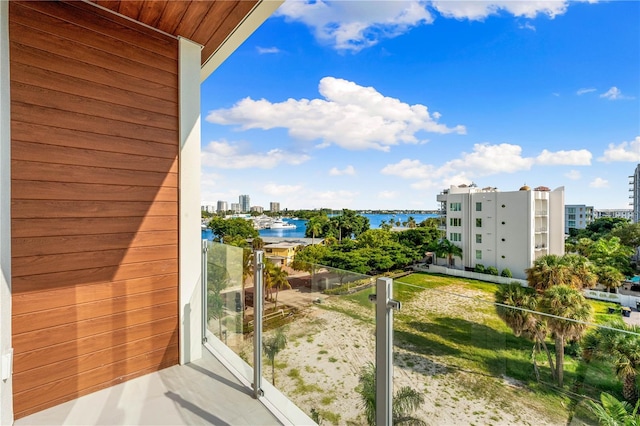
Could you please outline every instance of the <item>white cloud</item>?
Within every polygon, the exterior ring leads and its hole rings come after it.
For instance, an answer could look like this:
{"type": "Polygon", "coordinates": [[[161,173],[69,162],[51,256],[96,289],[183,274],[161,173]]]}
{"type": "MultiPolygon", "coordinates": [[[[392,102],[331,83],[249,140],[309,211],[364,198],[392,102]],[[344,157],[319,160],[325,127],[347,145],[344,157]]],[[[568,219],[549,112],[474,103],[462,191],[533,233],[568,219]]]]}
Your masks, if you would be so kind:
{"type": "Polygon", "coordinates": [[[275,47],[259,47],[259,46],[256,48],[259,54],[274,54],[279,53],[281,52],[279,48],[275,47]]]}
{"type": "Polygon", "coordinates": [[[536,157],[523,157],[521,146],[504,143],[495,145],[485,144],[475,144],[471,153],[461,153],[460,158],[451,160],[438,167],[423,163],[419,160],[411,159],[404,159],[394,164],[390,164],[381,169],[382,174],[398,176],[405,179],[416,180],[410,186],[415,189],[421,190],[446,187],[452,184],[469,184],[478,178],[504,173],[512,173],[529,170],[535,165],[589,165],[591,158],[591,153],[586,150],[560,151],[552,152],[545,150],[536,157]]]}
{"type": "Polygon", "coordinates": [[[535,32],[536,31],[536,27],[532,24],[530,22],[526,22],[523,24],[521,24],[517,27],[520,29],[527,29],[535,32]]]}
{"type": "Polygon", "coordinates": [[[594,188],[608,188],[610,183],[606,180],[599,177],[598,177],[589,183],[589,187],[594,188]]]}
{"type": "Polygon", "coordinates": [[[640,162],[640,136],[637,136],[633,141],[629,142],[624,141],[618,145],[613,144],[609,144],[608,147],[605,151],[603,156],[598,159],[599,161],[610,162],[640,162]]]}
{"type": "Polygon", "coordinates": [[[348,166],[341,170],[340,171],[337,167],[333,167],[329,172],[329,175],[333,176],[348,175],[354,175],[356,174],[355,169],[352,165],[348,165],[348,166]]]}
{"type": "Polygon", "coordinates": [[[575,170],[572,170],[564,174],[564,176],[571,180],[578,180],[581,178],[581,174],[579,171],[575,170]]]}
{"type": "Polygon", "coordinates": [[[235,169],[254,168],[271,169],[281,164],[298,165],[310,159],[308,155],[289,152],[279,149],[273,149],[266,152],[256,153],[248,151],[247,147],[242,144],[232,144],[224,140],[222,141],[213,141],[204,147],[201,154],[202,165],[206,167],[213,167],[227,169],[235,169]]]}
{"type": "Polygon", "coordinates": [[[268,183],[261,188],[265,194],[277,196],[288,195],[295,194],[303,189],[303,185],[280,185],[273,183],[268,183]]]}
{"type": "Polygon", "coordinates": [[[430,114],[427,107],[420,104],[410,105],[402,102],[398,99],[384,96],[371,87],[364,87],[349,81],[332,77],[324,77],[319,84],[319,92],[325,99],[289,99],[283,102],[272,103],[265,99],[255,100],[248,98],[242,99],[229,109],[219,109],[210,112],[205,120],[213,123],[225,125],[240,125],[243,130],[258,128],[262,129],[287,128],[290,136],[300,140],[322,140],[318,147],[325,147],[332,144],[351,150],[376,149],[389,152],[390,146],[406,143],[422,143],[414,134],[421,131],[444,134],[449,133],[465,134],[466,130],[461,124],[452,128],[438,122],[439,114],[430,114]]]}
{"type": "Polygon", "coordinates": [[[394,199],[397,197],[397,193],[393,191],[385,191],[387,190],[378,192],[378,195],[377,195],[379,199],[394,199]]]}
{"type": "Polygon", "coordinates": [[[576,94],[579,96],[585,94],[593,92],[597,91],[596,90],[595,88],[582,88],[578,90],[577,90],[576,94]]]}
{"type": "Polygon", "coordinates": [[[622,92],[617,87],[613,86],[606,92],[600,95],[601,98],[605,98],[609,100],[631,99],[634,97],[630,97],[622,94],[622,92]]]}
{"type": "Polygon", "coordinates": [[[290,20],[302,22],[312,29],[317,40],[331,45],[338,50],[357,52],[364,48],[377,44],[380,39],[395,37],[407,32],[413,27],[426,23],[430,23],[434,20],[422,1],[381,1],[374,4],[361,1],[342,1],[330,2],[322,0],[312,2],[290,1],[283,3],[276,13],[290,20]]]}
{"type": "MultiPolygon", "coordinates": [[[[446,18],[481,20],[491,15],[504,13],[519,17],[532,19],[542,14],[552,18],[565,13],[569,5],[570,0],[540,0],[532,1],[510,0],[474,0],[468,1],[434,0],[430,1],[412,0],[379,1],[374,3],[362,1],[332,1],[322,0],[308,1],[292,0],[282,4],[275,14],[292,21],[302,22],[312,30],[316,39],[341,51],[357,52],[365,48],[376,45],[380,40],[395,37],[408,32],[414,27],[434,23],[433,10],[446,18]]],[[[525,22],[519,28],[535,30],[535,27],[529,22],[525,22]]]]}
{"type": "Polygon", "coordinates": [[[569,2],[556,0],[528,1],[515,1],[511,0],[491,1],[460,1],[438,0],[432,2],[433,7],[444,16],[459,19],[482,20],[490,15],[498,14],[504,12],[511,14],[517,17],[534,18],[539,14],[546,15],[551,18],[565,13],[569,2]]]}
{"type": "Polygon", "coordinates": [[[536,158],[536,164],[545,165],[591,165],[592,153],[585,149],[564,151],[564,150],[553,152],[544,149],[536,158]]]}

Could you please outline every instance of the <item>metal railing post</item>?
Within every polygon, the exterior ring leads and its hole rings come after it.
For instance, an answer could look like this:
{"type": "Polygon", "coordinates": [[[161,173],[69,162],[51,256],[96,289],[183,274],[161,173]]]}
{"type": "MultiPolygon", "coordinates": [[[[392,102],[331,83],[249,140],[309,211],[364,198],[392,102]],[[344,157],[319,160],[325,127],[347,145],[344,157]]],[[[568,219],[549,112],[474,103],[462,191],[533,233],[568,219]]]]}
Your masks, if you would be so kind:
{"type": "Polygon", "coordinates": [[[208,244],[208,240],[202,240],[201,253],[201,275],[202,291],[201,295],[202,299],[202,316],[201,314],[202,322],[202,343],[207,343],[207,308],[208,310],[207,301],[207,286],[208,282],[207,271],[207,260],[208,244]]]}
{"type": "Polygon", "coordinates": [[[254,364],[253,369],[254,377],[253,382],[254,394],[254,398],[259,398],[264,395],[261,386],[262,374],[262,358],[261,354],[262,344],[262,331],[263,309],[263,270],[264,266],[263,261],[263,251],[258,250],[254,252],[254,295],[253,299],[254,311],[254,364]]]}
{"type": "Polygon", "coordinates": [[[376,305],[376,425],[381,426],[388,426],[392,425],[393,384],[393,310],[399,310],[401,306],[400,302],[393,300],[393,280],[390,278],[378,278],[376,282],[376,293],[375,297],[376,305]]]}

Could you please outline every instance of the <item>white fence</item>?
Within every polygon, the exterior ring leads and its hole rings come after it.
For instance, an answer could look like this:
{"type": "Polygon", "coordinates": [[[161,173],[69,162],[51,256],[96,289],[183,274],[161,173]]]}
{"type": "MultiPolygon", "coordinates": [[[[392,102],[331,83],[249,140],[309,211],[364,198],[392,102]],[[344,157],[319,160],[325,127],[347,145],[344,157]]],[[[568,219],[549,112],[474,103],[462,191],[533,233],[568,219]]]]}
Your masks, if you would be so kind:
{"type": "Polygon", "coordinates": [[[622,306],[636,308],[639,301],[640,303],[640,297],[630,295],[626,295],[617,293],[610,293],[602,291],[588,289],[584,291],[585,297],[593,299],[616,303],[618,303],[622,306]]]}
{"type": "Polygon", "coordinates": [[[514,282],[518,282],[523,286],[527,286],[527,281],[525,280],[514,278],[510,278],[493,275],[462,270],[462,269],[447,268],[446,266],[432,265],[428,265],[428,267],[417,266],[413,267],[415,271],[420,272],[437,273],[465,278],[472,279],[500,284],[508,284],[514,282]]]}

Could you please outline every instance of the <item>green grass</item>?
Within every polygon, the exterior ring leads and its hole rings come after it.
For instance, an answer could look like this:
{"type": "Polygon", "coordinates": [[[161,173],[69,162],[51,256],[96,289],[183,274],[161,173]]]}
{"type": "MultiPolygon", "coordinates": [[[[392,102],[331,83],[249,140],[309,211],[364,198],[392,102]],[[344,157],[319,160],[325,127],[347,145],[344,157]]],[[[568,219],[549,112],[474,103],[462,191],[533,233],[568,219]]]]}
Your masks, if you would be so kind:
{"type": "MultiPolygon", "coordinates": [[[[501,285],[456,277],[417,273],[402,278],[394,282],[394,298],[408,304],[425,291],[433,290],[442,291],[442,299],[457,297],[453,293],[462,286],[477,293],[478,301],[460,299],[455,301],[473,311],[475,320],[467,320],[464,312],[449,312],[445,314],[426,308],[417,312],[414,306],[410,313],[400,311],[395,314],[394,333],[395,344],[409,352],[411,356],[403,359],[405,366],[415,365],[410,357],[427,357],[442,365],[449,373],[462,372],[475,378],[468,383],[469,397],[481,395],[491,398],[503,399],[510,397],[494,378],[510,377],[528,385],[537,404],[547,412],[566,419],[582,398],[568,395],[583,395],[590,398],[599,399],[600,392],[606,391],[620,396],[621,384],[614,374],[610,364],[600,361],[592,361],[588,364],[579,357],[579,350],[566,355],[564,368],[565,384],[564,389],[557,389],[553,384],[545,352],[539,353],[536,357],[542,383],[536,381],[531,358],[533,342],[523,337],[516,337],[508,326],[498,317],[493,304],[481,301],[493,302],[495,292],[501,285]]],[[[373,304],[368,299],[371,289],[339,298],[348,302],[332,308],[354,318],[372,322],[362,316],[362,307],[373,310],[373,304]]],[[[594,321],[599,324],[604,323],[620,316],[619,312],[608,314],[608,308],[616,304],[589,300],[594,309],[594,321]]],[[[546,343],[555,360],[553,341],[549,338],[546,343]]]]}

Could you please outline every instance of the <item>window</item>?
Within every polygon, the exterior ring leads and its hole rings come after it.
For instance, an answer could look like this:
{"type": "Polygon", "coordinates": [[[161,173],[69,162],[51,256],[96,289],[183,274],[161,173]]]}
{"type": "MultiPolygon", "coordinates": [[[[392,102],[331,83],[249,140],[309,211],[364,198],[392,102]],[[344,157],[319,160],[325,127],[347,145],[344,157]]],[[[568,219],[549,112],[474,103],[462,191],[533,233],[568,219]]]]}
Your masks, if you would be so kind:
{"type": "Polygon", "coordinates": [[[482,251],[480,250],[476,250],[476,258],[477,260],[481,260],[482,258],[482,251]]]}
{"type": "Polygon", "coordinates": [[[575,213],[575,208],[568,208],[568,213],[575,213]]]}
{"type": "Polygon", "coordinates": [[[476,211],[482,211],[482,203],[480,202],[476,202],[476,211]]]}
{"type": "Polygon", "coordinates": [[[482,235],[480,234],[476,234],[475,239],[476,237],[476,243],[482,243],[482,235]]]}
{"type": "Polygon", "coordinates": [[[455,203],[450,203],[450,211],[461,211],[461,203],[459,202],[455,203]]]}
{"type": "Polygon", "coordinates": [[[450,233],[450,241],[455,242],[460,242],[461,240],[461,233],[450,233]]]}
{"type": "Polygon", "coordinates": [[[482,218],[476,218],[476,227],[482,227],[482,218]]]}
{"type": "Polygon", "coordinates": [[[450,218],[450,226],[461,226],[461,218],[450,218]]]}

